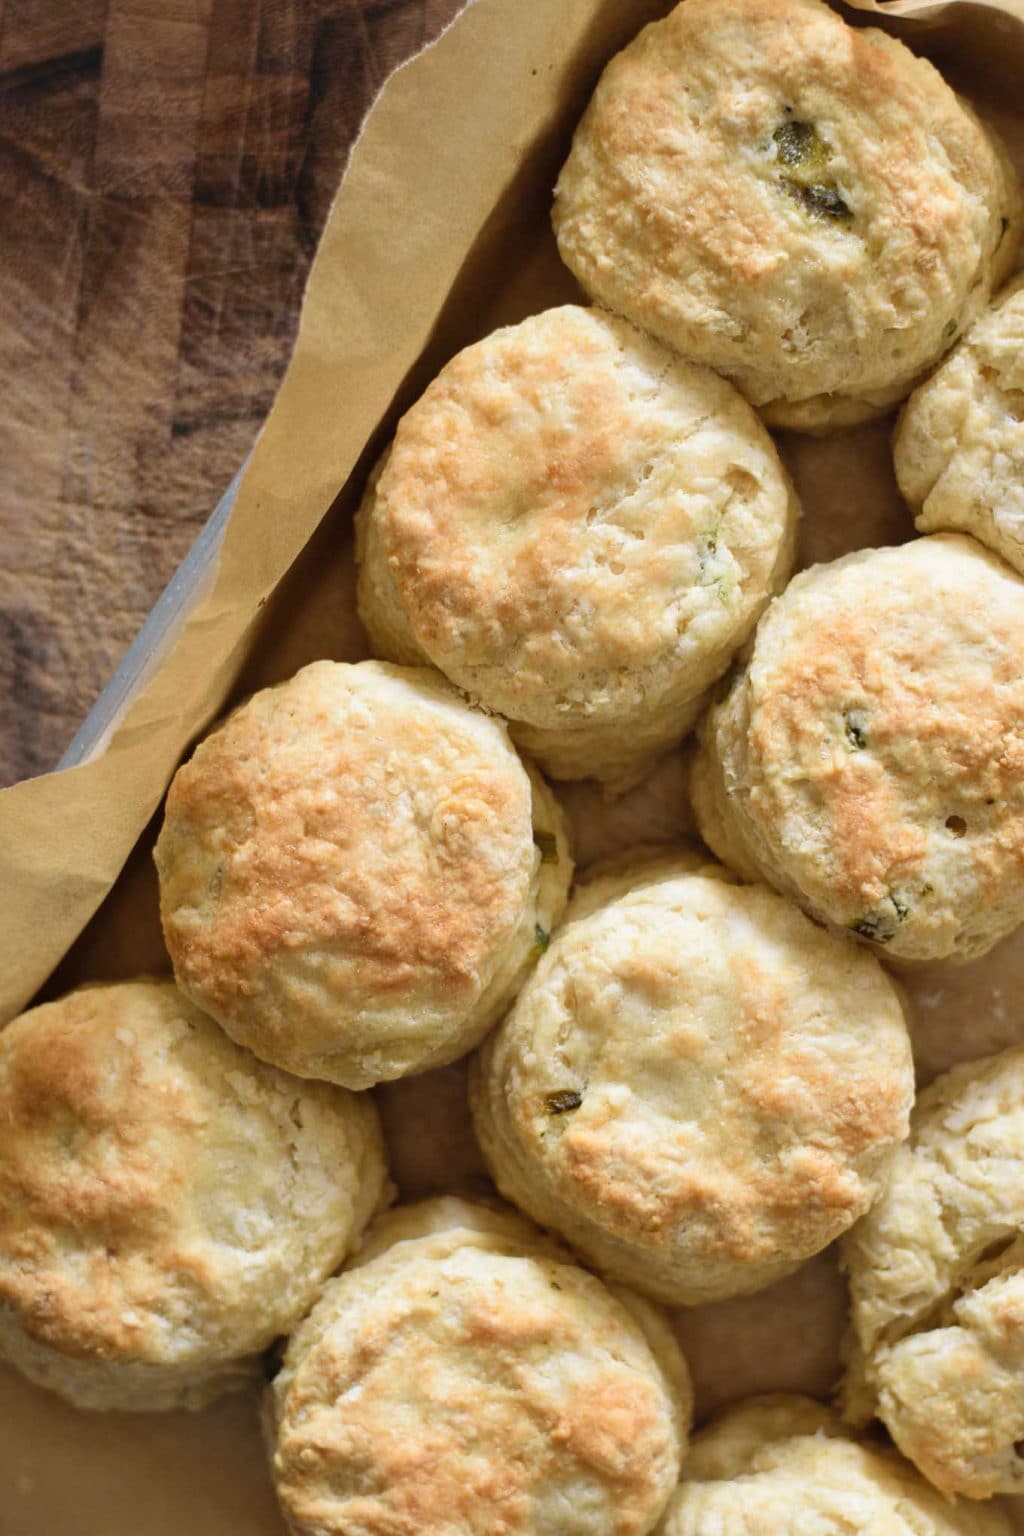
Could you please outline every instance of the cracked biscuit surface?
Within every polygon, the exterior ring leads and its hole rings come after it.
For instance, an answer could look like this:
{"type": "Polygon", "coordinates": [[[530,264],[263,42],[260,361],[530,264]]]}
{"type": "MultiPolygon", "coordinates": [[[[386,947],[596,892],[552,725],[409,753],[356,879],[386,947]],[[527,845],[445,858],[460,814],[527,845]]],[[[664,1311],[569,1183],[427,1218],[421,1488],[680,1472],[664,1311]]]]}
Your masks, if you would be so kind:
{"type": "Polygon", "coordinates": [[[761,620],[744,667],[704,720],[691,784],[700,833],[724,862],[746,876],[768,880],[822,922],[856,935],[895,962],[975,958],[1024,920],[1024,581],[1005,564],[965,535],[924,537],[902,547],[861,551],[799,574],[761,620]]]}
{"type": "Polygon", "coordinates": [[[899,487],[914,512],[917,527],[924,533],[947,530],[969,532],[1020,571],[1024,571],[1024,277],[1019,277],[1005,289],[936,373],[911,396],[899,421],[894,441],[894,461],[899,487]]]}
{"type": "Polygon", "coordinates": [[[562,257],[590,295],[671,346],[729,377],[773,425],[813,431],[848,425],[890,408],[975,319],[1012,268],[1020,219],[1019,189],[1004,150],[930,64],[878,29],[852,28],[818,0],[689,0],[647,28],[606,67],[558,181],[553,218],[562,257]]]}
{"type": "Polygon", "coordinates": [[[474,699],[508,718],[513,739],[557,778],[597,777],[621,789],[640,780],[655,758],[692,727],[707,688],[723,673],[773,591],[785,582],[791,567],[798,504],[769,436],[736,390],[708,370],[682,361],[623,320],[598,310],[564,305],[495,332],[453,357],[399,424],[393,445],[371,484],[357,520],[360,612],[377,652],[400,662],[430,662],[474,699]]]}
{"type": "Polygon", "coordinates": [[[886,1188],[870,1213],[843,1242],[850,1281],[853,1326],[845,1405],[852,1418],[878,1413],[901,1449],[942,1492],[976,1498],[1024,1491],[1024,1088],[1024,1048],[1015,1048],[990,1058],[957,1066],[923,1091],[914,1110],[910,1141],[897,1153],[886,1188]]]}
{"type": "Polygon", "coordinates": [[[662,1527],[663,1536],[834,1536],[1010,1536],[1010,1525],[1001,1510],[948,1502],[924,1481],[907,1462],[887,1449],[854,1442],[827,1408],[809,1398],[779,1395],[752,1399],[724,1413],[694,1437],[681,1482],[662,1527]]]}
{"type": "Polygon", "coordinates": [[[906,1134],[914,1086],[910,1048],[900,997],[872,955],[826,932],[765,886],[741,886],[697,851],[639,861],[632,872],[622,862],[581,889],[548,951],[506,1019],[482,1046],[471,1071],[471,1103],[480,1144],[501,1192],[543,1224],[559,1232],[599,1270],[665,1303],[694,1305],[760,1289],[792,1270],[850,1226],[869,1207],[895,1147],[906,1134]]]}
{"type": "Polygon", "coordinates": [[[275,1484],[289,1529],[298,1536],[572,1536],[643,1536],[654,1528],[675,1484],[689,1426],[691,1398],[687,1371],[663,1317],[640,1299],[609,1289],[513,1211],[446,1198],[399,1209],[377,1223],[355,1264],[334,1281],[290,1342],[281,1371],[268,1393],[268,1416],[275,1484]]]}
{"type": "Polygon", "coordinates": [[[366,661],[355,665],[322,661],[306,667],[288,682],[254,695],[203,741],[172,781],[156,851],[164,934],[180,986],[241,1044],[301,1077],[320,1077],[356,1089],[450,1062],[475,1046],[533,964],[564,904],[571,872],[564,819],[543,779],[518,759],[502,723],[472,709],[436,673],[366,661]]]}
{"type": "Polygon", "coordinates": [[[220,1392],[252,1383],[261,1368],[259,1352],[300,1320],[387,1193],[383,1145],[371,1101],[326,1084],[303,1082],[251,1057],[167,982],[142,980],[86,987],[20,1015],[0,1035],[0,1353],[32,1379],[84,1408],[142,1410],[200,1406],[220,1392]]]}

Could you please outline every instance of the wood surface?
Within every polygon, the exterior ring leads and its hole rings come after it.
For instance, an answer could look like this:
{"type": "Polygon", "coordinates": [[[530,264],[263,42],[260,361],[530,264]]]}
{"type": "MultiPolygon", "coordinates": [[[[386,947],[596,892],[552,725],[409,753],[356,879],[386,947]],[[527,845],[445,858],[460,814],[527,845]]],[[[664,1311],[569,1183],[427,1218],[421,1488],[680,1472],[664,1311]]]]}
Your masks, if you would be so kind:
{"type": "Polygon", "coordinates": [[[461,0],[0,0],[0,640],[0,784],[53,767],[166,581],[246,455],[287,361],[308,264],[353,138],[379,85],[396,64],[423,46],[457,12],[461,0]]]}

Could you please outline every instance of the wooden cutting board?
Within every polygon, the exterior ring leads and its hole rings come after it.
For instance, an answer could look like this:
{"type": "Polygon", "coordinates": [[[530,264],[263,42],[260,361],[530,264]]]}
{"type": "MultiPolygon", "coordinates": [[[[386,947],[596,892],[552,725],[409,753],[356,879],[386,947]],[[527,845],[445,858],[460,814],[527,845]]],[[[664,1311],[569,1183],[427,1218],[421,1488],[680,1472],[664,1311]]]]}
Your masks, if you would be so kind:
{"type": "Polygon", "coordinates": [[[0,784],[52,768],[158,594],[245,456],[287,361],[307,267],[357,126],[388,71],[435,36],[461,0],[0,0],[0,631],[0,784]]]}

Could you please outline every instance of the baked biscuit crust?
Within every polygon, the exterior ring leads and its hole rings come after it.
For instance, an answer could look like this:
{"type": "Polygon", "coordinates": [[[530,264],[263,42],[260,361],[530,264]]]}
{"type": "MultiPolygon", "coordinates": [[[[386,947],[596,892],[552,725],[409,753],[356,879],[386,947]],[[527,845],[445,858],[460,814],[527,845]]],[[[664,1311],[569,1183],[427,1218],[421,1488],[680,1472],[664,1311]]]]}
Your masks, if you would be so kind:
{"type": "Polygon", "coordinates": [[[241,1044],[301,1077],[320,1077],[354,1088],[447,1063],[472,1048],[539,953],[537,932],[548,934],[564,903],[571,868],[563,820],[549,789],[515,755],[502,724],[470,709],[437,674],[368,662],[352,665],[318,661],[280,686],[256,694],[207,739],[174,777],[156,850],[165,938],[180,986],[241,1044]]]}
{"type": "Polygon", "coordinates": [[[296,1536],[339,1536],[358,1530],[370,1536],[466,1536],[544,1532],[557,1536],[642,1536],[653,1529],[675,1484],[690,1413],[688,1379],[664,1320],[638,1300],[616,1297],[516,1215],[447,1199],[401,1210],[371,1234],[371,1255],[333,1281],[293,1339],[269,1396],[274,1477],[286,1520],[296,1536]]]}
{"type": "Polygon", "coordinates": [[[387,1193],[383,1146],[371,1102],[325,1084],[306,1084],[250,1057],[167,982],[147,981],[91,986],[22,1014],[0,1036],[0,1353],[32,1378],[83,1407],[145,1409],[200,1405],[223,1390],[245,1384],[259,1368],[258,1353],[299,1320],[387,1193]]]}
{"type": "Polygon", "coordinates": [[[503,1023],[485,1042],[471,1071],[471,1103],[480,1144],[501,1192],[544,1225],[559,1232],[598,1269],[664,1303],[692,1305],[758,1290],[791,1271],[852,1224],[868,1208],[895,1147],[906,1136],[914,1086],[910,1046],[899,996],[877,962],[856,946],[827,934],[771,890],[732,884],[724,871],[699,867],[700,855],[681,854],[674,879],[663,861],[644,860],[625,894],[626,873],[607,874],[595,883],[611,899],[597,907],[588,888],[503,1023]]]}
{"type": "Polygon", "coordinates": [[[1024,1136],[1024,1047],[952,1069],[922,1093],[914,1110],[911,1139],[898,1153],[887,1185],[876,1206],[843,1243],[851,1288],[853,1340],[846,1404],[852,1418],[878,1412],[901,1449],[942,1492],[978,1498],[1024,1490],[1024,1136]]]}
{"type": "Polygon", "coordinates": [[[975,319],[1013,266],[1020,220],[1019,190],[1005,152],[929,63],[877,29],[852,28],[818,0],[689,0],[647,28],[607,66],[580,126],[557,187],[553,217],[562,257],[590,295],[689,357],[725,373],[773,425],[813,431],[852,424],[889,409],[975,319]]]}
{"type": "Polygon", "coordinates": [[[938,371],[908,400],[894,437],[894,461],[899,488],[915,513],[916,526],[923,532],[954,530],[972,534],[1020,571],[1024,571],[1024,276],[1007,286],[938,371]]]}
{"type": "Polygon", "coordinates": [[[719,377],[678,359],[624,321],[596,310],[565,305],[496,332],[453,357],[404,418],[359,512],[359,609],[377,652],[397,661],[429,661],[469,695],[508,718],[513,738],[557,778],[601,777],[620,787],[641,777],[651,761],[691,727],[707,687],[724,671],[772,592],[784,584],[792,563],[797,500],[770,439],[747,404],[719,377]]]}
{"type": "Polygon", "coordinates": [[[1011,1528],[1003,1511],[947,1502],[898,1456],[880,1447],[861,1445],[845,1437],[841,1424],[821,1405],[805,1397],[771,1396],[751,1399],[723,1414],[695,1437],[681,1484],[662,1527],[663,1536],[764,1536],[799,1530],[801,1536],[833,1536],[856,1532],[858,1536],[1010,1536],[1011,1528]]]}
{"type": "Polygon", "coordinates": [[[982,955],[1024,919],[1024,583],[1012,570],[968,537],[938,534],[897,548],[862,551],[799,574],[763,618],[744,669],[704,721],[692,782],[695,813],[705,841],[740,874],[763,877],[828,925],[855,934],[898,963],[982,955]]]}

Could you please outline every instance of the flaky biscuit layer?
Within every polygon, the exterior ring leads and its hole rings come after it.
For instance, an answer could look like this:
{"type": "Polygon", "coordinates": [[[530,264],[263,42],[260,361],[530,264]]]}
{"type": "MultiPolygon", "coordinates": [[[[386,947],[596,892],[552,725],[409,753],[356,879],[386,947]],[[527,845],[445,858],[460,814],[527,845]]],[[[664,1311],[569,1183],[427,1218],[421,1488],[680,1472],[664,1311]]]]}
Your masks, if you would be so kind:
{"type": "Polygon", "coordinates": [[[168,982],[142,981],[87,987],[19,1016],[0,1035],[0,1352],[28,1375],[83,1407],[141,1409],[198,1406],[225,1389],[246,1384],[259,1368],[258,1353],[299,1321],[387,1192],[383,1146],[372,1102],[326,1084],[303,1082],[245,1053],[168,982]]]}
{"type": "Polygon", "coordinates": [[[689,357],[722,371],[775,425],[815,431],[851,424],[889,409],[971,324],[1012,268],[1020,223],[1020,194],[1007,154],[929,63],[877,29],[852,28],[818,0],[689,0],[647,28],[606,67],[558,181],[553,220],[562,257],[590,295],[689,357]]]}
{"type": "Polygon", "coordinates": [[[561,812],[540,776],[519,761],[500,722],[470,708],[437,674],[381,664],[316,662],[285,683],[255,695],[203,741],[172,782],[156,851],[165,937],[180,986],[238,1041],[289,1071],[358,1088],[451,1061],[471,1048],[506,1005],[563,907],[572,867],[561,812]]]}

